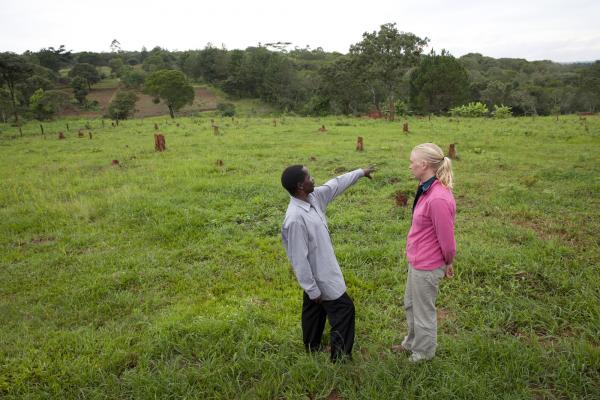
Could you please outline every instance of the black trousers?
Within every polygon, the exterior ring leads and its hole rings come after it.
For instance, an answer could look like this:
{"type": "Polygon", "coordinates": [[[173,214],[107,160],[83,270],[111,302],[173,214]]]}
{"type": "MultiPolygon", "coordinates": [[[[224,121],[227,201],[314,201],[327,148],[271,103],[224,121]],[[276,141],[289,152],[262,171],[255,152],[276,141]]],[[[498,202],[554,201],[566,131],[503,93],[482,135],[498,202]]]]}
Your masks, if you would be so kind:
{"type": "Polygon", "coordinates": [[[304,344],[307,351],[321,351],[321,342],[326,320],[328,317],[331,327],[331,360],[336,361],[345,356],[351,358],[351,354],[354,341],[355,331],[355,308],[352,300],[346,292],[336,300],[327,301],[323,301],[319,304],[312,301],[306,293],[304,293],[302,312],[302,327],[304,344]]]}

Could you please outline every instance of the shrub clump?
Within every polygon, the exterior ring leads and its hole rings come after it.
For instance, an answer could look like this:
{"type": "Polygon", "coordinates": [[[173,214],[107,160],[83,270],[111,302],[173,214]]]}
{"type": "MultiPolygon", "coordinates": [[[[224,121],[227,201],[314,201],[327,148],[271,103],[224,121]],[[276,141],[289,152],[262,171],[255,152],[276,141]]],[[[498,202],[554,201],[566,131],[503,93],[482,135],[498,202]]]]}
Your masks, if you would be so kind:
{"type": "Polygon", "coordinates": [[[217,104],[217,109],[221,115],[222,116],[227,117],[231,117],[235,116],[236,111],[235,109],[235,105],[232,103],[221,103],[217,104]]]}
{"type": "Polygon", "coordinates": [[[489,115],[489,110],[487,106],[483,103],[479,102],[472,102],[467,104],[450,109],[450,115],[457,117],[481,117],[489,115]]]}
{"type": "Polygon", "coordinates": [[[492,113],[493,117],[499,119],[503,119],[507,118],[512,117],[512,107],[502,105],[498,106],[499,105],[494,105],[494,110],[492,113]]]}

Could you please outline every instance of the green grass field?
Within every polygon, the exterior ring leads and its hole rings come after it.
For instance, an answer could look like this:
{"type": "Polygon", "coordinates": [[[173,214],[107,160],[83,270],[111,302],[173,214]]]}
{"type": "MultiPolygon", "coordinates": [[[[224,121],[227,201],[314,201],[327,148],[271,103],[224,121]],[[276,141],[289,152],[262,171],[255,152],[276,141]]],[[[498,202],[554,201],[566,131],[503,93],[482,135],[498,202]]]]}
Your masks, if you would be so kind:
{"type": "Polygon", "coordinates": [[[85,120],[69,120],[70,131],[65,131],[65,119],[45,124],[46,140],[40,135],[38,123],[25,124],[22,139],[15,128],[0,124],[0,397],[6,399],[38,398],[75,399],[178,398],[217,399],[388,399],[405,398],[600,399],[600,117],[590,117],[584,122],[577,117],[450,120],[446,118],[409,119],[410,135],[401,133],[401,121],[393,123],[352,118],[279,118],[275,128],[270,118],[221,119],[221,136],[212,135],[209,116],[168,121],[164,117],[125,121],[115,128],[90,120],[94,139],[76,137],[85,120]],[[379,169],[373,181],[362,179],[327,210],[335,249],[358,312],[354,362],[332,365],[327,354],[306,355],[302,348],[300,322],[301,293],[281,246],[280,227],[289,199],[278,180],[284,167],[297,162],[307,165],[318,183],[344,171],[376,163],[379,169]],[[409,178],[408,159],[412,146],[430,140],[445,148],[456,142],[460,160],[454,162],[457,207],[455,279],[443,283],[439,298],[439,345],[436,359],[415,365],[388,349],[401,341],[406,329],[402,300],[406,275],[405,240],[410,223],[410,208],[397,207],[393,196],[399,191],[409,194],[409,206],[417,183],[409,178]],[[154,122],[166,136],[167,152],[154,152],[154,122]],[[356,136],[364,136],[365,152],[355,152],[356,136]],[[64,130],[67,140],[57,140],[57,131],[64,130]],[[329,132],[316,132],[323,123],[329,132]]]}

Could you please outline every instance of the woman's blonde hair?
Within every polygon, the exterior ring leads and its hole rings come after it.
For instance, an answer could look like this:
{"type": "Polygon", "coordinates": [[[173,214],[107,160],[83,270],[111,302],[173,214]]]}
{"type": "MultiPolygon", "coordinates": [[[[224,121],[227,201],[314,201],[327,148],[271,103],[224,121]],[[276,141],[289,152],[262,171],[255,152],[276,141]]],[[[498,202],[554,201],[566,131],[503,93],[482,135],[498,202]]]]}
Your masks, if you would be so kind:
{"type": "Polygon", "coordinates": [[[436,176],[440,183],[449,189],[453,189],[453,179],[452,164],[450,158],[444,156],[442,149],[434,143],[424,143],[414,147],[413,152],[418,152],[422,159],[430,166],[434,169],[436,176]]]}

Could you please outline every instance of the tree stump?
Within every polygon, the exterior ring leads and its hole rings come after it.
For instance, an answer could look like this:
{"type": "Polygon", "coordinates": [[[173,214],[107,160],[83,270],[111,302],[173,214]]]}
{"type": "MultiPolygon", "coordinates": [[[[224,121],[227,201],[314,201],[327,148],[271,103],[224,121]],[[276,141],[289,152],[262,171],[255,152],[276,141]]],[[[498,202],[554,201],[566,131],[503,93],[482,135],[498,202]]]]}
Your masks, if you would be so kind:
{"type": "Polygon", "coordinates": [[[166,150],[165,138],[164,135],[160,134],[154,134],[155,142],[155,151],[157,151],[161,152],[166,150]]]}
{"type": "Polygon", "coordinates": [[[65,136],[63,132],[62,131],[60,132],[59,133],[58,137],[59,141],[61,139],[65,139],[65,136]]]}
{"type": "Polygon", "coordinates": [[[323,124],[318,130],[320,132],[327,132],[327,130],[323,124]]]}
{"type": "Polygon", "coordinates": [[[216,165],[219,167],[223,167],[224,165],[224,164],[223,160],[219,159],[216,161],[216,165]]]}
{"type": "Polygon", "coordinates": [[[451,159],[456,159],[456,149],[455,144],[450,144],[449,147],[448,153],[448,157],[451,159]]]}
{"type": "Polygon", "coordinates": [[[403,132],[406,134],[410,133],[409,132],[409,127],[408,122],[404,122],[403,125],[403,132]]]}
{"type": "Polygon", "coordinates": [[[154,123],[154,129],[158,131],[159,129],[158,124],[156,123],[154,123]]]}
{"type": "Polygon", "coordinates": [[[79,129],[78,133],[78,137],[81,138],[83,138],[85,136],[83,130],[84,129],[79,129]]]}
{"type": "Polygon", "coordinates": [[[408,197],[406,194],[399,191],[395,193],[395,201],[397,206],[402,207],[407,207],[408,201],[408,197]]]}
{"type": "Polygon", "coordinates": [[[393,122],[395,119],[395,105],[392,103],[390,103],[388,108],[388,112],[387,115],[388,121],[393,122]]]}
{"type": "Polygon", "coordinates": [[[220,126],[212,124],[214,125],[212,125],[213,133],[215,135],[219,135],[219,127],[220,126]]]}
{"type": "Polygon", "coordinates": [[[362,151],[364,150],[364,146],[363,137],[358,136],[360,137],[357,138],[356,151],[362,151]]]}
{"type": "Polygon", "coordinates": [[[120,166],[120,164],[118,160],[112,160],[111,165],[116,166],[120,166]]]}

